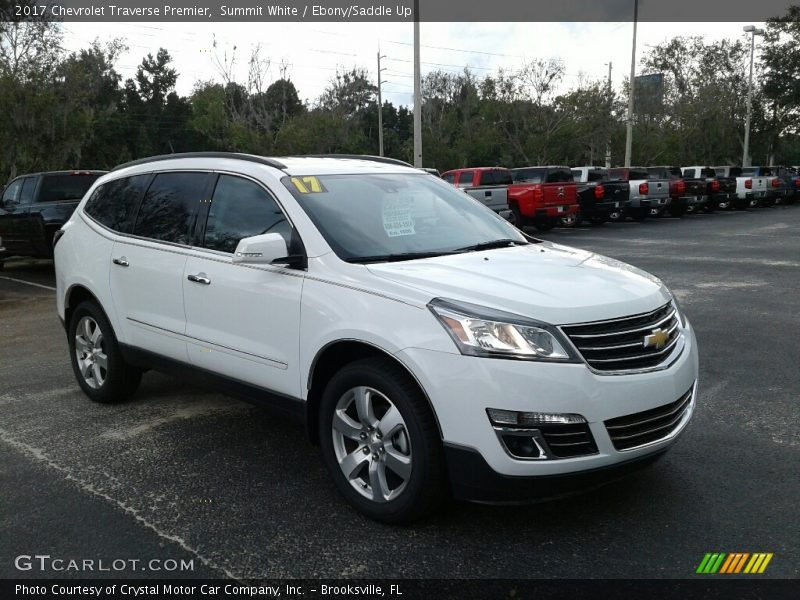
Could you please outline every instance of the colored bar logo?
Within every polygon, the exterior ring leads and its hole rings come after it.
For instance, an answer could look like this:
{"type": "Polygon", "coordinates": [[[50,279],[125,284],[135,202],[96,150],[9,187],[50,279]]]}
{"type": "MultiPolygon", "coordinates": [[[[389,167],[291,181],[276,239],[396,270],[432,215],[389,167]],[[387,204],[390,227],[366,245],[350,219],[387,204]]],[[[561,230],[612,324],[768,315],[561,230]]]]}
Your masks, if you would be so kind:
{"type": "Polygon", "coordinates": [[[765,572],[767,566],[773,557],[773,553],[706,553],[703,559],[697,568],[696,573],[701,574],[737,574],[741,573],[750,574],[760,574],[765,572]]]}

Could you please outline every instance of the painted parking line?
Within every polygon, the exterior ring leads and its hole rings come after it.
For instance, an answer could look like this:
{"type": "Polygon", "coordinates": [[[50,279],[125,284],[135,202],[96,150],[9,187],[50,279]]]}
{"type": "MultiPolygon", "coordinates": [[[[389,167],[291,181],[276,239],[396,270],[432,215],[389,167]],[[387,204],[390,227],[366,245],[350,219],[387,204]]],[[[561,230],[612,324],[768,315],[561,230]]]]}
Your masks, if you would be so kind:
{"type": "Polygon", "coordinates": [[[4,276],[0,276],[0,279],[6,280],[14,282],[28,285],[49,290],[56,291],[56,288],[54,287],[32,282],[20,279],[4,276]]]}

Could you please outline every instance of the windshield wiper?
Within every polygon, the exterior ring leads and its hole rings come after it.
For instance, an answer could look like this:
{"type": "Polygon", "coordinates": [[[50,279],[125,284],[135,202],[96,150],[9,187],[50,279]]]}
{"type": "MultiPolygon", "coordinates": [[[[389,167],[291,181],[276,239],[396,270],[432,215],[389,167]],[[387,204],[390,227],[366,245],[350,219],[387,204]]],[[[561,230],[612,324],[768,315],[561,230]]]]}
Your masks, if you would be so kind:
{"type": "Polygon", "coordinates": [[[513,245],[527,245],[528,242],[510,239],[498,239],[460,248],[456,250],[461,252],[485,250],[497,248],[504,248],[513,245]]]}
{"type": "Polygon", "coordinates": [[[409,252],[393,254],[378,255],[354,257],[346,259],[346,262],[361,264],[365,263],[394,262],[424,258],[428,258],[461,253],[461,251],[428,251],[424,252],[409,252]]]}

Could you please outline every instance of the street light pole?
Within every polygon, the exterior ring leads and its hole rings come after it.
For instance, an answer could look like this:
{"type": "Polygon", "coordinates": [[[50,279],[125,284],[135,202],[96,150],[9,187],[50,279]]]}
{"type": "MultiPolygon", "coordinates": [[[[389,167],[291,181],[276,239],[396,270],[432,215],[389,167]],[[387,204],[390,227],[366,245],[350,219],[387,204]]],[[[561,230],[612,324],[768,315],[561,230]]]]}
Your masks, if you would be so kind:
{"type": "Polygon", "coordinates": [[[764,35],[764,29],[759,29],[752,25],[743,27],[743,31],[751,34],[751,51],[748,90],[746,119],[744,137],[743,150],[742,167],[750,167],[749,147],[750,129],[751,122],[752,104],[753,62],[754,64],[754,45],[755,35],[764,35]]]}
{"type": "Polygon", "coordinates": [[[626,145],[624,167],[631,167],[632,151],[633,119],[634,103],[635,64],[636,56],[636,43],[637,31],[638,9],[638,0],[634,0],[633,30],[632,51],[629,87],[629,94],[628,113],[626,137],[626,145]]]}
{"type": "MultiPolygon", "coordinates": [[[[612,62],[608,62],[608,75],[607,90],[609,106],[609,119],[611,115],[611,104],[612,82],[612,62]]],[[[605,164],[606,168],[611,168],[611,130],[609,130],[606,147],[605,164]]]]}
{"type": "Polygon", "coordinates": [[[420,44],[419,0],[414,0],[414,57],[413,61],[414,75],[414,98],[413,121],[413,167],[422,168],[422,148],[421,115],[422,105],[421,96],[420,44]]]}
{"type": "Polygon", "coordinates": [[[381,73],[384,69],[381,68],[381,58],[385,58],[381,55],[380,50],[378,50],[377,57],[377,70],[378,88],[377,92],[378,98],[378,130],[379,152],[379,156],[384,156],[384,136],[382,114],[382,84],[381,73]]]}

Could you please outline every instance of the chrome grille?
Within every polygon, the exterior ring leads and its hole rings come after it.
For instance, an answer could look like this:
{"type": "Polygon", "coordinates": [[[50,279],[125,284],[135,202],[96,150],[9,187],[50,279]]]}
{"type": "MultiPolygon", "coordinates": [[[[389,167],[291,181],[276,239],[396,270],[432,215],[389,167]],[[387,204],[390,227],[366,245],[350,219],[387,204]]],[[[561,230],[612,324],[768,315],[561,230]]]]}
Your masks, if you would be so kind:
{"type": "Polygon", "coordinates": [[[628,450],[654,442],[669,436],[675,431],[692,402],[693,388],[691,388],[675,402],[653,409],[605,421],[605,425],[615,449],[620,450],[628,450]]]}
{"type": "Polygon", "coordinates": [[[593,454],[598,452],[594,439],[586,423],[579,424],[563,424],[543,425],[538,427],[552,455],[557,458],[569,458],[593,454]]]}
{"type": "Polygon", "coordinates": [[[651,312],[618,319],[563,326],[563,330],[590,366],[599,371],[635,370],[656,366],[665,360],[676,346],[680,338],[679,317],[673,304],[669,303],[651,312]]]}

